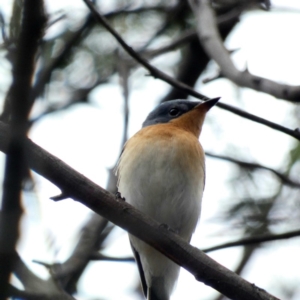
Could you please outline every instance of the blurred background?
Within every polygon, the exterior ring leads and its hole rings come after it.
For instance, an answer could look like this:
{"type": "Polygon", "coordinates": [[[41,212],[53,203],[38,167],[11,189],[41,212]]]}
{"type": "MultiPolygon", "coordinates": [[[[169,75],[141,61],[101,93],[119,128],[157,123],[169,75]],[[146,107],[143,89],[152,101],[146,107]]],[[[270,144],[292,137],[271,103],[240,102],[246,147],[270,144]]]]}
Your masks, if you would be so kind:
{"type": "MultiPolygon", "coordinates": [[[[45,6],[48,17],[48,24],[38,52],[33,88],[35,102],[31,115],[30,139],[96,183],[114,193],[116,181],[114,169],[124,142],[138,130],[149,112],[161,102],[173,99],[196,99],[160,80],[149,76],[149,72],[126,54],[109,32],[95,21],[83,1],[47,1],[45,6]]],[[[207,175],[201,219],[191,242],[194,246],[204,249],[240,239],[272,234],[279,234],[298,230],[300,225],[299,189],[300,185],[300,145],[298,140],[289,135],[216,107],[209,112],[200,140],[206,152],[207,175]]],[[[60,193],[59,189],[33,172],[24,185],[23,194],[24,211],[21,224],[21,234],[17,248],[24,269],[32,281],[42,280],[40,286],[42,294],[54,281],[77,299],[143,299],[137,269],[133,260],[126,232],[94,214],[84,206],[70,199],[58,202],[48,199],[60,193]]],[[[221,97],[221,102],[235,106],[257,116],[291,129],[300,127],[300,109],[297,103],[300,99],[279,99],[270,94],[239,86],[225,77],[219,67],[206,53],[197,36],[194,16],[187,1],[100,0],[95,2],[99,10],[130,46],[157,68],[209,97],[221,97]]],[[[299,86],[300,65],[299,54],[300,3],[296,0],[251,1],[235,0],[217,0],[210,2],[216,14],[219,31],[235,65],[241,71],[247,70],[252,74],[272,80],[280,85],[299,86]]],[[[207,253],[215,260],[281,299],[300,300],[300,237],[222,249],[207,253]]],[[[0,52],[0,97],[3,107],[12,79],[11,72],[16,41],[21,24],[22,1],[0,0],[1,47],[0,52]]],[[[225,299],[222,295],[194,279],[187,271],[182,270],[172,299],[207,300],[225,299]]],[[[27,290],[26,283],[17,273],[12,279],[13,286],[21,290],[27,290]]],[[[6,156],[1,154],[1,166],[6,156]]]]}

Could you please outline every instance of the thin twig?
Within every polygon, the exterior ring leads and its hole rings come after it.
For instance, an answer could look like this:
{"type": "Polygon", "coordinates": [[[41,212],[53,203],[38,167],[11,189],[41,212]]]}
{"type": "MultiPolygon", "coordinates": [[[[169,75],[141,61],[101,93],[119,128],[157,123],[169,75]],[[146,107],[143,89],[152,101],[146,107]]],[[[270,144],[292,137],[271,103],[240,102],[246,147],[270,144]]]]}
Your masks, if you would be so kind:
{"type": "Polygon", "coordinates": [[[194,39],[197,35],[196,31],[192,29],[189,29],[184,32],[178,37],[173,40],[168,44],[160,48],[151,50],[145,50],[141,52],[140,52],[145,58],[150,59],[155,57],[173,50],[179,47],[188,42],[192,39],[194,39]]]}
{"type": "Polygon", "coordinates": [[[36,81],[33,87],[31,97],[31,101],[33,101],[43,93],[45,86],[49,81],[51,77],[53,70],[59,66],[62,62],[69,54],[74,45],[82,38],[83,33],[88,34],[88,29],[90,30],[94,23],[93,18],[89,14],[85,21],[80,28],[70,35],[65,41],[65,45],[59,54],[47,63],[47,64],[43,69],[39,70],[36,76],[36,81]]]}
{"type": "MultiPolygon", "coordinates": [[[[292,231],[279,234],[264,235],[245,238],[241,239],[231,242],[225,243],[211,247],[203,249],[201,250],[205,253],[207,253],[232,247],[252,245],[257,244],[291,238],[300,236],[300,230],[294,230],[296,231],[292,231]]],[[[120,258],[114,257],[110,257],[97,252],[98,253],[93,253],[90,257],[91,260],[103,260],[119,262],[134,262],[134,258],[132,257],[126,257],[120,258]]]]}
{"type": "MultiPolygon", "coordinates": [[[[98,12],[92,3],[88,0],[83,0],[89,8],[98,22],[102,24],[115,38],[128,54],[131,56],[147,69],[154,78],[159,78],[163,77],[165,81],[172,85],[176,84],[174,79],[166,74],[162,72],[147,62],[147,60],[142,57],[127,44],[121,37],[109,24],[103,16],[99,13],[98,12]]],[[[211,99],[207,97],[198,93],[197,92],[198,97],[202,100],[208,100],[211,99]]],[[[191,88],[184,84],[180,82],[181,88],[191,88]]]]}
{"type": "MultiPolygon", "coordinates": [[[[88,0],[83,0],[91,10],[98,22],[102,24],[116,39],[129,55],[131,56],[147,69],[154,78],[158,78],[168,83],[173,86],[183,90],[196,98],[200,99],[205,101],[211,99],[197,92],[187,85],[183,83],[178,81],[154,67],[150,64],[128,45],[121,37],[109,24],[105,19],[96,9],[92,3],[88,0]]],[[[297,130],[293,130],[272,122],[256,116],[252,114],[246,112],[240,109],[227,104],[221,103],[220,102],[216,105],[221,108],[229,111],[240,116],[258,123],[262,124],[271,128],[287,134],[299,140],[300,140],[300,132],[297,130]]]]}
{"type": "Polygon", "coordinates": [[[292,187],[300,188],[300,182],[296,182],[291,179],[285,175],[271,168],[255,163],[253,163],[247,162],[230,157],[226,156],[213,154],[206,151],[205,155],[210,157],[218,159],[223,160],[237,164],[244,168],[253,169],[261,169],[269,171],[276,175],[282,182],[283,183],[292,187]]]}
{"type": "Polygon", "coordinates": [[[135,262],[135,260],[132,256],[120,258],[107,256],[102,254],[98,252],[95,253],[94,253],[90,256],[90,260],[97,261],[104,261],[121,262],[135,262]]]}
{"type": "Polygon", "coordinates": [[[178,1],[174,6],[165,9],[165,16],[163,24],[160,25],[160,27],[144,45],[140,48],[138,52],[141,52],[151,45],[151,43],[164,33],[172,25],[174,20],[178,21],[179,20],[181,19],[188,7],[186,2],[184,1],[178,1]]]}
{"type": "Polygon", "coordinates": [[[267,242],[280,240],[282,239],[286,239],[300,236],[300,230],[295,230],[297,231],[293,231],[280,234],[265,235],[253,237],[245,238],[235,241],[226,243],[212,247],[204,249],[201,250],[206,253],[218,250],[232,247],[250,245],[267,242]]]}

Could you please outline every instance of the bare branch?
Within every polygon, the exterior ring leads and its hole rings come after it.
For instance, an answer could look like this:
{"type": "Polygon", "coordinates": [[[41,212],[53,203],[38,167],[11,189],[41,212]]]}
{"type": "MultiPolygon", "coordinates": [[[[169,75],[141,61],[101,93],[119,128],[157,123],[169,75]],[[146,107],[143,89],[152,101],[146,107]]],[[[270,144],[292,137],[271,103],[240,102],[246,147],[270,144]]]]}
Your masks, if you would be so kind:
{"type": "Polygon", "coordinates": [[[189,30],[187,30],[181,34],[178,38],[175,39],[170,43],[169,44],[158,49],[148,50],[142,51],[141,53],[143,56],[144,57],[148,59],[155,57],[173,50],[179,47],[193,39],[197,36],[197,32],[195,30],[191,29],[189,30]]]}
{"type": "MultiPolygon", "coordinates": [[[[167,229],[156,221],[143,214],[127,203],[121,200],[117,200],[114,196],[71,168],[66,164],[29,140],[26,140],[26,147],[29,166],[36,172],[50,181],[61,189],[65,191],[76,201],[80,202],[105,218],[116,224],[150,245],[193,274],[197,279],[214,288],[231,299],[256,300],[274,300],[278,299],[265,291],[246,281],[237,275],[216,262],[194,247],[190,245],[174,233],[167,229]]],[[[4,151],[7,150],[7,144],[9,137],[9,132],[7,126],[0,122],[0,150],[4,151]]]]}
{"type": "Polygon", "coordinates": [[[300,86],[292,86],[285,84],[280,84],[271,80],[251,74],[248,70],[242,72],[237,69],[233,63],[227,50],[224,45],[220,36],[216,25],[217,23],[214,12],[207,0],[190,0],[189,2],[195,16],[197,24],[197,30],[199,38],[206,52],[219,66],[223,75],[238,85],[243,87],[247,87],[257,91],[265,92],[275,97],[293,102],[300,102],[300,86]]]}
{"type": "Polygon", "coordinates": [[[38,300],[49,299],[74,300],[74,298],[63,291],[56,281],[51,277],[46,280],[41,279],[32,272],[26,265],[22,260],[17,253],[14,253],[15,257],[14,273],[21,282],[25,288],[25,290],[21,291],[12,286],[8,290],[8,295],[25,299],[31,300],[35,299],[38,300]]]}
{"type": "Polygon", "coordinates": [[[205,154],[210,157],[223,160],[237,164],[244,168],[251,169],[261,169],[269,171],[276,175],[281,181],[283,183],[292,187],[300,188],[300,182],[296,182],[291,179],[285,175],[273,169],[256,163],[252,163],[243,161],[226,156],[211,154],[213,153],[206,152],[205,154]]]}
{"type": "Polygon", "coordinates": [[[206,253],[218,250],[232,247],[250,245],[262,243],[272,241],[291,238],[300,236],[300,230],[297,230],[293,231],[280,234],[275,234],[267,235],[257,236],[246,238],[241,239],[236,241],[226,243],[216,246],[204,249],[202,251],[206,253]]]}
{"type": "Polygon", "coordinates": [[[139,49],[139,53],[146,49],[149,45],[169,28],[174,22],[172,21],[176,20],[177,21],[182,19],[188,8],[186,1],[177,1],[174,6],[172,6],[168,9],[165,10],[165,16],[163,24],[160,27],[148,41],[144,44],[142,48],[139,49]]]}
{"type": "MultiPolygon", "coordinates": [[[[294,230],[296,231],[292,231],[279,234],[272,234],[257,236],[250,237],[241,239],[231,242],[225,243],[211,247],[203,249],[201,250],[205,253],[207,253],[232,247],[252,245],[257,244],[274,241],[285,239],[287,239],[300,236],[300,230],[294,230]]],[[[120,262],[134,262],[134,258],[132,257],[126,257],[122,258],[110,257],[97,252],[98,253],[93,253],[90,257],[91,260],[102,260],[120,262]]]]}
{"type": "MultiPolygon", "coordinates": [[[[142,57],[127,44],[121,37],[109,24],[103,16],[99,13],[98,12],[92,3],[88,0],[83,0],[89,8],[98,22],[102,24],[115,38],[128,54],[131,56],[148,70],[152,76],[156,78],[159,78],[163,77],[165,81],[172,85],[174,85],[174,79],[166,74],[157,69],[147,62],[147,60],[142,57]]],[[[197,93],[199,98],[203,100],[209,100],[209,98],[199,93],[197,93]]],[[[181,84],[183,89],[184,88],[190,88],[184,84],[181,84]]]]}
{"type": "Polygon", "coordinates": [[[76,285],[79,279],[86,267],[90,260],[91,254],[98,250],[100,246],[110,232],[110,230],[105,230],[107,227],[107,220],[96,214],[93,214],[87,223],[83,227],[78,242],[69,258],[62,264],[55,264],[50,266],[50,270],[55,280],[59,281],[61,286],[68,292],[72,294],[76,291],[76,285]]]}
{"type": "MultiPolygon", "coordinates": [[[[210,60],[206,53],[201,45],[197,36],[195,36],[189,40],[187,47],[182,51],[182,56],[176,76],[177,80],[186,84],[193,87],[197,81],[200,75],[205,69],[210,60]]],[[[236,14],[237,10],[236,8],[230,8],[229,10],[227,9],[220,11],[218,17],[218,22],[220,33],[224,40],[232,30],[239,20],[239,14],[236,14]]],[[[162,98],[161,102],[176,99],[185,99],[190,95],[181,89],[174,87],[162,98]]]]}
{"type": "Polygon", "coordinates": [[[37,75],[37,79],[34,85],[31,96],[31,101],[33,101],[44,92],[45,86],[49,81],[52,73],[54,69],[58,67],[59,65],[69,54],[74,45],[79,41],[83,34],[83,33],[87,34],[88,29],[90,30],[94,23],[94,21],[91,15],[88,15],[85,21],[81,27],[69,36],[65,42],[65,45],[59,54],[55,57],[49,61],[49,62],[43,69],[39,71],[37,75]]]}
{"type": "MultiPolygon", "coordinates": [[[[49,63],[40,70],[35,83],[32,94],[32,99],[34,99],[42,94],[44,90],[45,86],[49,81],[52,73],[54,69],[58,67],[61,63],[70,53],[74,46],[85,36],[86,36],[93,27],[95,23],[94,18],[89,14],[86,18],[85,22],[72,34],[68,35],[63,48],[60,53],[53,58],[49,63]]],[[[108,18],[112,18],[124,14],[136,14],[145,12],[150,11],[164,11],[166,7],[162,6],[155,6],[151,7],[143,7],[130,10],[126,9],[115,10],[104,15],[108,18]]],[[[65,15],[63,15],[47,25],[49,26],[65,17],[65,15]]],[[[98,84],[102,83],[101,79],[98,84]]]]}
{"type": "MultiPolygon", "coordinates": [[[[98,13],[98,12],[92,3],[88,0],[83,0],[87,5],[93,13],[98,22],[102,24],[117,40],[120,44],[127,52],[131,56],[147,69],[149,70],[151,75],[164,81],[175,87],[179,88],[188,93],[196,98],[200,99],[205,101],[211,99],[197,92],[187,85],[174,79],[151,65],[128,45],[112,27],[108,23],[102,15],[98,13]]],[[[218,102],[217,106],[221,108],[229,111],[240,116],[258,123],[262,124],[271,128],[287,134],[299,140],[300,140],[300,134],[299,130],[293,130],[272,122],[256,116],[233,106],[218,102]]]]}
{"type": "Polygon", "coordinates": [[[76,299],[67,294],[59,293],[61,294],[56,294],[54,293],[49,295],[42,292],[38,290],[29,291],[17,289],[17,288],[11,285],[9,285],[7,296],[11,296],[15,299],[30,300],[54,300],[52,299],[59,300],[74,300],[76,299]]]}
{"type": "Polygon", "coordinates": [[[91,261],[92,260],[97,261],[104,261],[121,262],[135,262],[135,260],[132,256],[128,257],[118,258],[114,257],[110,257],[102,254],[98,252],[94,253],[90,256],[91,261]]]}
{"type": "Polygon", "coordinates": [[[22,214],[21,199],[21,193],[23,180],[27,170],[26,160],[24,150],[24,142],[26,137],[27,119],[31,108],[30,97],[32,76],[34,72],[35,62],[34,62],[39,42],[43,34],[44,27],[46,23],[46,19],[42,0],[24,0],[23,4],[22,27],[17,42],[16,55],[13,67],[13,81],[7,96],[4,114],[6,115],[11,124],[11,134],[9,142],[5,166],[5,173],[0,221],[0,299],[4,299],[7,292],[9,277],[14,263],[15,255],[15,247],[18,239],[19,231],[19,222],[22,214]]]}
{"type": "MultiPolygon", "coordinates": [[[[59,263],[51,264],[35,260],[33,262],[40,264],[46,267],[52,275],[51,281],[45,282],[42,281],[43,287],[42,292],[54,293],[56,289],[51,288],[54,280],[66,293],[72,294],[76,292],[77,288],[77,284],[83,272],[84,272],[94,253],[98,251],[106,238],[110,233],[113,227],[112,225],[108,224],[107,220],[98,215],[93,213],[90,218],[82,228],[81,230],[79,239],[70,257],[63,263],[59,263]]],[[[24,277],[29,279],[29,284],[31,283],[41,286],[38,282],[42,279],[36,279],[29,276],[24,277]]],[[[23,277],[20,279],[27,291],[32,290],[23,277]]]]}

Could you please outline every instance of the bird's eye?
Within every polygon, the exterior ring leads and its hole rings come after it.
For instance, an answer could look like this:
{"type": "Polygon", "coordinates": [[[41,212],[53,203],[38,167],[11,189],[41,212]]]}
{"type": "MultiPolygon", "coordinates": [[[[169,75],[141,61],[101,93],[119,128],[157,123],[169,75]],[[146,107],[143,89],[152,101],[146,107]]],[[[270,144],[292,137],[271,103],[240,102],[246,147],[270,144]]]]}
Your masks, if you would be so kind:
{"type": "Polygon", "coordinates": [[[171,110],[170,108],[169,115],[172,116],[177,116],[179,114],[179,110],[176,108],[172,108],[171,110]]]}

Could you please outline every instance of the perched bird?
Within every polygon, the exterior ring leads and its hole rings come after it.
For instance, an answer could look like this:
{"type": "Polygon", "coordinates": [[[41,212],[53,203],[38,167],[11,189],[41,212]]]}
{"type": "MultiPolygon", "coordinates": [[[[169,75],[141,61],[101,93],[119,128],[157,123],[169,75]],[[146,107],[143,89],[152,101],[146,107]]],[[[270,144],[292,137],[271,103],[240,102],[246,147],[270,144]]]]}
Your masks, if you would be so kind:
{"type": "MultiPolygon", "coordinates": [[[[165,102],[152,111],[145,120],[142,129],[129,139],[124,148],[117,168],[118,182],[118,190],[127,202],[159,222],[167,225],[184,239],[189,242],[194,231],[200,215],[202,195],[205,183],[205,158],[203,150],[199,142],[199,137],[207,111],[218,102],[219,97],[202,103],[194,101],[176,100],[165,102]]],[[[153,248],[130,234],[130,241],[137,263],[145,296],[149,300],[168,300],[178,277],[180,267],[153,248]]]]}

